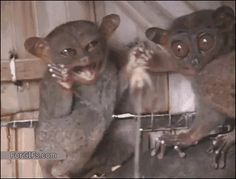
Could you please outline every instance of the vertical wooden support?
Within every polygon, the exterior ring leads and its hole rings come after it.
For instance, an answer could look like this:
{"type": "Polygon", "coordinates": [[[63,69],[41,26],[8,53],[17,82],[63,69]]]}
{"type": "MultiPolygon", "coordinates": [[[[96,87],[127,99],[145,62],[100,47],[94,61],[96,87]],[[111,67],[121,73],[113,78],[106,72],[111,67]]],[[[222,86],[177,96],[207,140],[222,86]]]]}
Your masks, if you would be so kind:
{"type": "MultiPolygon", "coordinates": [[[[11,129],[6,127],[2,127],[1,130],[1,151],[15,151],[16,149],[15,144],[16,140],[16,136],[15,129],[11,129]]],[[[17,178],[18,176],[16,160],[1,160],[1,178],[17,178]]]]}

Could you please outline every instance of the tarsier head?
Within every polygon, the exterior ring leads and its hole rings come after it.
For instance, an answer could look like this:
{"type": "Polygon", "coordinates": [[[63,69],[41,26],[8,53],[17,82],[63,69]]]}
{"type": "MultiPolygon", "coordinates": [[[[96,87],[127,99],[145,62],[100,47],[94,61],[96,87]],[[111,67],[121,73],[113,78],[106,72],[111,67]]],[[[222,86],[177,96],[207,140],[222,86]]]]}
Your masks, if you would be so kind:
{"type": "Polygon", "coordinates": [[[235,18],[234,11],[230,7],[222,6],[215,10],[201,10],[178,18],[174,20],[172,24],[168,30],[166,30],[155,27],[150,28],[146,30],[146,37],[157,44],[164,48],[170,55],[170,60],[176,65],[178,70],[187,74],[195,74],[199,72],[205,65],[218,56],[233,50],[235,45],[235,18]]]}
{"type": "Polygon", "coordinates": [[[120,24],[120,20],[119,15],[111,14],[104,17],[100,26],[98,27],[95,23],[88,21],[82,20],[76,21],[72,21],[61,25],[57,27],[50,33],[44,38],[34,37],[28,38],[25,42],[25,47],[27,51],[36,56],[42,59],[46,62],[52,64],[62,64],[67,66],[67,68],[73,72],[73,75],[77,76],[81,83],[89,84],[91,82],[95,81],[104,68],[106,63],[107,47],[107,40],[120,24]]]}

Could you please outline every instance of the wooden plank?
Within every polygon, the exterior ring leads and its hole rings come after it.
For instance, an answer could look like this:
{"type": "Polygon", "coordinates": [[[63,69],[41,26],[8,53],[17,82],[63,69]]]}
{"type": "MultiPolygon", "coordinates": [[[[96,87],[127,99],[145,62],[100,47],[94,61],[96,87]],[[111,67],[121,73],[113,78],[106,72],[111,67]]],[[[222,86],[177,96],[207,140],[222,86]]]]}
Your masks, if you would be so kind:
{"type": "MultiPolygon", "coordinates": [[[[41,79],[47,67],[45,63],[41,60],[38,58],[32,58],[30,59],[16,59],[15,63],[16,73],[16,80],[30,80],[41,79]]],[[[10,81],[12,80],[11,69],[10,71],[9,60],[4,59],[6,60],[1,60],[1,82],[4,81],[10,81]]]]}
{"type": "MultiPolygon", "coordinates": [[[[162,27],[166,27],[168,24],[168,20],[171,20],[168,13],[166,11],[164,12],[160,12],[159,7],[156,2],[148,1],[147,2],[143,1],[131,1],[127,2],[129,4],[135,9],[137,13],[141,14],[144,19],[146,19],[148,22],[144,30],[154,25],[155,26],[162,27]]],[[[135,16],[131,18],[138,19],[138,16],[135,16]]],[[[119,2],[122,3],[124,2],[119,2]]],[[[136,19],[135,21],[137,21],[136,19]]]]}
{"type": "MultiPolygon", "coordinates": [[[[34,151],[35,149],[35,137],[34,128],[20,128],[18,129],[17,130],[17,151],[34,151]]],[[[32,178],[39,177],[40,175],[40,174],[37,167],[38,167],[37,160],[17,160],[18,165],[18,177],[21,178],[32,178]]]]}
{"type": "Polygon", "coordinates": [[[185,112],[193,112],[195,109],[195,96],[192,89],[190,82],[184,76],[180,74],[175,74],[173,73],[169,75],[169,96],[170,104],[169,109],[171,114],[175,114],[185,112]]]}
{"type": "Polygon", "coordinates": [[[37,110],[39,107],[39,83],[36,81],[26,82],[28,81],[23,81],[21,87],[18,87],[12,83],[2,83],[1,86],[1,115],[12,114],[22,111],[28,111],[37,110]]]}
{"type": "Polygon", "coordinates": [[[5,114],[10,114],[15,113],[19,111],[19,106],[17,98],[17,89],[15,85],[13,84],[1,84],[1,116],[5,114]]]}
{"type": "Polygon", "coordinates": [[[91,6],[89,1],[64,1],[66,9],[67,19],[68,21],[83,20],[93,20],[91,16],[91,10],[92,12],[91,6]]]}
{"type": "Polygon", "coordinates": [[[187,4],[195,10],[195,11],[203,9],[215,9],[222,5],[221,2],[222,1],[186,1],[185,3],[187,4]]]}
{"type": "Polygon", "coordinates": [[[35,35],[40,37],[44,37],[57,26],[63,23],[70,21],[79,20],[83,19],[84,20],[91,20],[91,14],[90,5],[91,1],[38,1],[33,1],[32,3],[34,15],[34,19],[36,28],[36,32],[35,35]]]}
{"type": "Polygon", "coordinates": [[[178,17],[189,13],[193,12],[193,9],[186,4],[185,1],[156,1],[157,4],[162,8],[163,8],[163,12],[166,12],[170,14],[174,17],[178,17]]]}
{"type": "MultiPolygon", "coordinates": [[[[15,142],[15,129],[5,128],[7,127],[2,127],[1,130],[1,151],[15,151],[16,149],[15,142]]],[[[17,178],[16,161],[17,160],[1,160],[1,178],[17,178]]]]}
{"type": "Polygon", "coordinates": [[[10,51],[13,47],[13,39],[11,37],[12,33],[12,24],[10,12],[11,12],[11,5],[10,7],[11,2],[7,1],[1,1],[1,58],[9,58],[9,49],[10,51]]]}
{"type": "Polygon", "coordinates": [[[66,7],[64,2],[62,1],[34,1],[33,3],[33,7],[35,16],[36,30],[36,36],[43,37],[47,36],[50,31],[51,31],[57,26],[67,21],[66,7]]]}
{"type": "MultiPolygon", "coordinates": [[[[152,105],[154,110],[153,113],[167,113],[169,108],[169,98],[168,81],[168,74],[166,73],[162,73],[160,74],[156,74],[152,76],[153,78],[154,84],[156,84],[155,88],[154,92],[155,91],[153,95],[151,95],[151,98],[155,98],[156,100],[151,99],[149,98],[150,102],[151,100],[155,101],[150,105],[152,105]]],[[[145,99],[148,100],[148,98],[145,99]]]]}
{"type": "Polygon", "coordinates": [[[23,44],[26,38],[35,34],[35,28],[33,19],[32,4],[30,1],[12,1],[10,2],[1,2],[1,28],[2,26],[1,31],[1,49],[2,53],[1,54],[1,58],[3,58],[7,59],[9,56],[9,51],[15,49],[16,53],[18,54],[19,58],[22,58],[29,57],[29,55],[26,51],[23,44]]]}
{"type": "Polygon", "coordinates": [[[14,114],[1,116],[1,120],[7,121],[9,120],[13,121],[12,120],[18,121],[16,120],[38,120],[39,111],[35,110],[37,111],[22,112],[21,112],[14,114]]]}
{"type": "Polygon", "coordinates": [[[38,160],[36,160],[35,169],[35,177],[38,178],[43,178],[42,172],[39,164],[38,160]]]}

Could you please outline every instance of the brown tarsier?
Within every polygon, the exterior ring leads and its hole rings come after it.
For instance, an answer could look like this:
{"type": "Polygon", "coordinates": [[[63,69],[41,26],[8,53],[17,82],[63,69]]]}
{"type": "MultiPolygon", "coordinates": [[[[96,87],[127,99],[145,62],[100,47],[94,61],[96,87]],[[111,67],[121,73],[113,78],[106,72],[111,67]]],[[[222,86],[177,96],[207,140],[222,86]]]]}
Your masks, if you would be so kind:
{"type": "Polygon", "coordinates": [[[36,149],[44,151],[57,152],[65,154],[65,159],[61,160],[39,160],[42,171],[44,177],[52,177],[56,178],[63,177],[78,177],[80,173],[93,154],[97,146],[111,122],[116,100],[117,78],[117,69],[113,63],[111,63],[110,56],[107,45],[107,40],[119,25],[120,19],[118,15],[112,14],[104,17],[99,28],[95,23],[88,21],[74,21],[63,24],[57,27],[44,38],[32,37],[25,41],[25,48],[32,54],[42,59],[49,64],[50,68],[43,78],[40,87],[40,104],[39,125],[36,129],[36,149]]]}
{"type": "MultiPolygon", "coordinates": [[[[182,133],[178,135],[164,135],[160,139],[164,146],[169,146],[174,145],[176,149],[189,146],[197,143],[198,141],[207,136],[227,117],[235,119],[235,34],[235,17],[234,12],[230,7],[223,6],[215,10],[202,10],[177,18],[172,24],[168,30],[153,27],[146,30],[146,37],[158,45],[155,47],[149,47],[155,52],[147,61],[143,58],[136,58],[140,61],[145,61],[145,69],[156,72],[177,72],[186,76],[191,82],[196,98],[196,118],[190,129],[187,133],[182,133]]],[[[215,153],[215,158],[214,167],[224,168],[225,163],[225,154],[230,146],[235,143],[235,129],[234,131],[225,134],[221,134],[214,139],[213,146],[215,153]]],[[[164,150],[161,151],[163,157],[164,150]]],[[[148,50],[147,48],[141,51],[148,50]]]]}

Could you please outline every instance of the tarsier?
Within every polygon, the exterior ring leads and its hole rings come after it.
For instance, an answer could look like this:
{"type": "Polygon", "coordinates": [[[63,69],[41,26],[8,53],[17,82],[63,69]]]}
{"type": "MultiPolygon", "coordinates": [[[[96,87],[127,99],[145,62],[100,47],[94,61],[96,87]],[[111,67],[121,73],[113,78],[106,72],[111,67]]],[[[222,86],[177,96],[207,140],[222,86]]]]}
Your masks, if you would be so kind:
{"type": "Polygon", "coordinates": [[[44,177],[52,177],[56,178],[63,177],[72,177],[77,176],[91,157],[112,120],[112,116],[116,99],[117,77],[117,70],[114,64],[111,62],[107,45],[107,41],[110,36],[116,29],[119,26],[120,20],[118,15],[112,14],[104,17],[99,28],[95,23],[88,21],[74,21],[63,24],[57,27],[44,38],[32,37],[25,41],[25,48],[32,54],[40,58],[49,64],[50,70],[45,73],[40,86],[40,102],[39,125],[36,129],[36,148],[39,150],[54,152],[55,151],[65,154],[65,159],[61,160],[39,160],[42,171],[44,177]]]}
{"type": "MultiPolygon", "coordinates": [[[[227,116],[235,120],[235,54],[234,50],[235,44],[235,17],[234,12],[230,7],[222,6],[215,10],[202,10],[177,18],[172,24],[168,30],[153,27],[146,30],[146,34],[147,38],[156,43],[157,47],[151,47],[155,52],[152,58],[150,58],[146,64],[146,69],[155,72],[177,72],[186,76],[190,81],[196,97],[196,118],[190,129],[187,133],[182,133],[178,135],[163,135],[160,140],[164,146],[169,146],[173,145],[177,147],[186,147],[195,144],[203,138],[209,135],[210,131],[215,129],[217,125],[223,121],[227,116]]],[[[235,131],[217,136],[213,147],[215,151],[214,167],[224,168],[225,163],[225,154],[230,146],[235,143],[235,131]]],[[[146,61],[143,57],[136,59],[146,61]]],[[[162,158],[164,152],[162,150],[162,158]]]]}
{"type": "MultiPolygon", "coordinates": [[[[55,29],[45,38],[30,37],[25,43],[26,49],[32,54],[41,58],[49,64],[49,70],[42,81],[40,93],[41,98],[40,107],[40,123],[36,130],[36,145],[38,149],[53,151],[57,151],[66,153],[66,159],[61,161],[50,160],[41,160],[40,163],[44,176],[51,177],[77,177],[84,167],[88,170],[95,165],[102,164],[98,160],[106,155],[106,151],[94,156],[94,151],[104,134],[112,120],[111,116],[115,108],[117,98],[116,96],[117,84],[117,80],[125,82],[125,85],[121,84],[117,92],[122,95],[122,88],[129,86],[130,93],[134,94],[141,89],[148,87],[152,89],[153,85],[150,78],[145,70],[160,72],[173,71],[193,75],[194,66],[186,65],[190,68],[183,67],[183,64],[178,64],[176,60],[181,61],[174,56],[169,47],[171,41],[167,37],[174,35],[168,31],[155,28],[149,29],[146,33],[149,39],[163,46],[164,52],[152,53],[156,50],[149,50],[143,45],[133,48],[130,53],[126,63],[122,65],[120,75],[122,79],[117,79],[117,69],[111,60],[116,58],[108,53],[107,40],[112,33],[119,25],[119,17],[115,14],[104,17],[99,29],[94,23],[86,21],[80,21],[70,22],[60,26],[55,29]],[[93,154],[92,162],[88,161],[93,154]]],[[[210,59],[203,66],[213,59],[221,55],[232,51],[234,47],[234,27],[232,24],[234,17],[231,10],[227,8],[223,8],[216,11],[203,11],[203,13],[197,12],[195,16],[201,16],[206,21],[198,20],[195,22],[190,18],[190,23],[195,23],[195,27],[190,24],[190,28],[184,25],[184,31],[198,28],[207,29],[212,33],[211,29],[213,26],[213,35],[219,35],[213,39],[217,44],[212,56],[206,59],[210,59]],[[228,40],[222,52],[222,41],[228,40]],[[210,14],[214,14],[212,20],[210,14]],[[206,20],[206,16],[211,19],[206,20]]],[[[166,143],[168,138],[172,141],[174,145],[182,140],[175,136],[166,136],[166,143]]],[[[172,29],[178,30],[186,20],[176,20],[177,25],[173,25],[172,29]]],[[[120,140],[118,130],[122,131],[123,127],[119,126],[116,132],[117,139],[122,142],[127,145],[126,139],[120,140]]],[[[109,143],[108,147],[115,148],[111,143],[113,134],[101,145],[109,143]]],[[[128,142],[129,149],[128,154],[133,153],[133,140],[128,142]]],[[[130,122],[130,127],[125,133],[133,135],[134,129],[130,122]]],[[[204,121],[194,124],[197,126],[204,126],[204,121]]],[[[120,158],[124,157],[121,150],[117,152],[120,158]]],[[[190,60],[194,64],[199,63],[200,58],[196,60],[190,60]]],[[[211,126],[207,124],[206,134],[210,130],[211,126]]],[[[212,121],[217,121],[218,118],[212,118],[212,121]]],[[[103,146],[100,145],[99,149],[103,150],[103,146]]],[[[109,132],[113,133],[113,126],[109,132]]]]}

